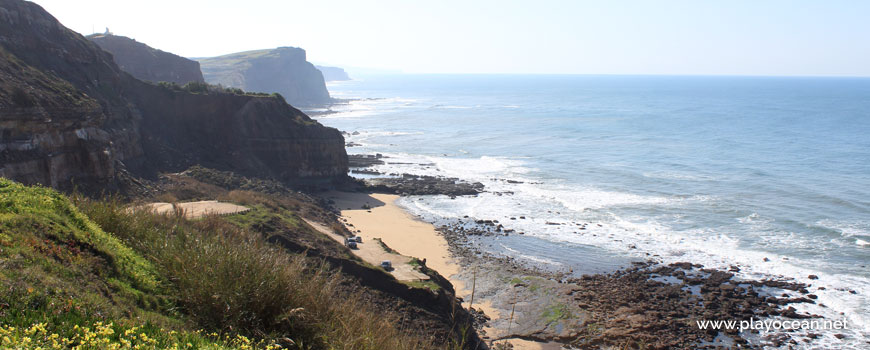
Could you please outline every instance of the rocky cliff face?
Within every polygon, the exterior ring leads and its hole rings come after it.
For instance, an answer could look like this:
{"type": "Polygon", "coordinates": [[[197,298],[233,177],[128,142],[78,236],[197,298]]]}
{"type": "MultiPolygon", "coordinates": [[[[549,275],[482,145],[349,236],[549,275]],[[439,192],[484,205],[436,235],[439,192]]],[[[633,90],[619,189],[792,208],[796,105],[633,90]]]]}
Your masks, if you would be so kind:
{"type": "Polygon", "coordinates": [[[191,82],[204,82],[199,63],[174,54],[155,49],[127,37],[108,34],[97,34],[86,37],[112,55],[119,68],[140,80],[154,82],[172,82],[181,85],[191,82]]]}
{"type": "Polygon", "coordinates": [[[342,177],[347,173],[348,163],[341,133],[336,129],[324,127],[278,98],[223,93],[195,94],[170,90],[142,83],[133,99],[141,112],[150,117],[142,119],[145,152],[148,156],[146,168],[163,169],[174,172],[199,164],[209,167],[293,182],[309,182],[342,177]]]}
{"type": "Polygon", "coordinates": [[[322,73],[312,64],[306,61],[306,54],[303,49],[290,47],[281,47],[276,49],[241,52],[212,58],[199,59],[205,80],[209,83],[242,89],[246,91],[271,93],[276,92],[284,96],[288,103],[299,106],[321,105],[331,102],[322,73]]]}
{"type": "Polygon", "coordinates": [[[58,187],[65,183],[95,180],[108,181],[116,173],[119,160],[142,155],[137,126],[137,118],[127,106],[123,94],[121,71],[111,63],[111,57],[76,34],[66,29],[37,5],[21,1],[0,0],[0,94],[4,94],[0,104],[0,175],[27,183],[38,183],[58,187]]]}
{"type": "Polygon", "coordinates": [[[341,68],[337,67],[324,66],[316,65],[315,67],[322,72],[325,81],[346,81],[351,79],[345,70],[341,68]]]}
{"type": "Polygon", "coordinates": [[[201,162],[220,169],[231,170],[250,175],[271,177],[286,181],[319,181],[346,177],[347,161],[343,139],[336,129],[325,128],[277,98],[219,93],[194,93],[173,90],[139,81],[119,69],[110,55],[80,35],[62,26],[38,5],[20,0],[0,0],[0,176],[27,183],[39,183],[61,188],[71,182],[111,185],[118,173],[127,169],[137,174],[173,171],[201,162]]]}

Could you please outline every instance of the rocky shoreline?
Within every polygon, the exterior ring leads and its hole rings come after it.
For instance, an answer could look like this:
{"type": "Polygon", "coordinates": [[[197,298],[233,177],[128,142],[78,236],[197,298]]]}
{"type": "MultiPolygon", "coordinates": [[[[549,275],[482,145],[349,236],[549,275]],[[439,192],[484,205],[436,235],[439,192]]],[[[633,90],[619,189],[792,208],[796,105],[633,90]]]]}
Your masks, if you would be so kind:
{"type": "Polygon", "coordinates": [[[572,277],[568,271],[553,271],[530,265],[510,257],[496,255],[482,250],[469,240],[469,236],[492,235],[498,227],[484,223],[472,228],[462,225],[443,225],[438,229],[448,240],[451,252],[465,269],[461,277],[468,285],[475,284],[476,300],[486,299],[502,315],[497,320],[477,309],[478,328],[486,332],[482,337],[491,342],[514,338],[544,342],[556,341],[566,347],[584,349],[611,348],[678,349],[719,348],[756,348],[812,343],[820,334],[809,332],[796,332],[760,334],[756,331],[741,333],[736,330],[701,329],[695,321],[712,320],[756,320],[774,317],[789,320],[802,320],[821,316],[800,313],[791,305],[799,303],[816,303],[816,296],[808,290],[811,286],[786,280],[739,280],[735,278],[736,266],[730,271],[707,269],[701,265],[684,262],[665,265],[654,261],[634,262],[633,266],[610,273],[572,277]]]}
{"type": "MultiPolygon", "coordinates": [[[[463,268],[458,277],[468,286],[474,286],[472,305],[481,337],[497,348],[502,340],[519,339],[541,342],[557,342],[568,348],[590,349],[609,348],[678,349],[787,347],[802,344],[812,345],[821,335],[812,331],[770,332],[702,329],[697,322],[707,320],[761,320],[774,318],[785,320],[821,319],[821,316],[801,313],[795,308],[796,304],[817,304],[817,297],[810,290],[823,289],[784,278],[773,280],[741,280],[735,277],[738,267],[732,266],[728,271],[713,269],[689,262],[666,264],[653,260],[633,262],[630,266],[608,273],[575,276],[572,270],[555,270],[487,251],[480,243],[480,237],[522,235],[498,221],[465,217],[440,226],[438,230],[447,240],[451,254],[463,268]],[[487,303],[490,315],[480,306],[487,303]]],[[[405,195],[476,195],[486,190],[481,183],[472,184],[453,178],[379,173],[373,166],[386,163],[386,157],[379,155],[354,155],[350,164],[360,173],[388,176],[365,179],[367,191],[405,195]]],[[[589,223],[552,223],[574,225],[584,231],[589,223]]],[[[846,337],[838,333],[835,338],[846,337]]]]}
{"type": "Polygon", "coordinates": [[[388,158],[380,154],[370,155],[354,154],[349,156],[349,166],[351,173],[358,174],[381,176],[364,180],[367,190],[380,193],[397,194],[405,196],[412,195],[446,195],[452,197],[468,195],[476,195],[484,191],[484,185],[478,182],[470,183],[457,178],[438,176],[403,174],[386,174],[372,168],[372,166],[386,164],[388,158]]]}

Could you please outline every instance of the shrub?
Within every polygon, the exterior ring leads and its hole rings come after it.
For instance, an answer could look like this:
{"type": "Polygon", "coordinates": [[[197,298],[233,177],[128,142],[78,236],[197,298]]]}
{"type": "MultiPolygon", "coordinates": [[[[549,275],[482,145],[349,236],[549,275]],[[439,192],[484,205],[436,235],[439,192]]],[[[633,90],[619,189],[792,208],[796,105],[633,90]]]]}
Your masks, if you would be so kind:
{"type": "Polygon", "coordinates": [[[275,92],[270,95],[271,97],[276,99],[284,103],[286,103],[286,99],[279,93],[275,92]]]}
{"type": "Polygon", "coordinates": [[[146,252],[148,257],[172,283],[179,308],[205,329],[259,336],[287,337],[309,349],[421,349],[427,347],[417,339],[406,335],[396,328],[395,317],[372,311],[359,297],[346,295],[340,291],[341,275],[328,269],[321,262],[311,261],[301,255],[293,255],[263,240],[262,235],[241,229],[219,217],[209,217],[195,221],[186,220],[180,212],[160,216],[143,210],[127,210],[117,201],[95,201],[79,199],[80,207],[107,231],[113,232],[137,251],[146,252]]]}
{"type": "Polygon", "coordinates": [[[183,89],[186,91],[193,93],[202,93],[206,94],[209,92],[210,88],[209,84],[201,82],[188,82],[188,83],[184,85],[183,89]]]}

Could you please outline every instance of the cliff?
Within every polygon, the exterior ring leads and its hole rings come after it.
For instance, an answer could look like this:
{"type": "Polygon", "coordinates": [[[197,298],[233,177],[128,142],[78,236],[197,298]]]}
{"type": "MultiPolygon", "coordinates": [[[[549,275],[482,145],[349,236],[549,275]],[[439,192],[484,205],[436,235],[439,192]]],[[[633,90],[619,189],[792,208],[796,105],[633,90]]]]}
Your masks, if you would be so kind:
{"type": "Polygon", "coordinates": [[[266,97],[216,92],[198,95],[139,82],[132,100],[145,117],[141,124],[145,137],[146,169],[161,169],[172,172],[182,171],[195,164],[261,177],[272,178],[287,182],[308,183],[344,177],[347,172],[348,163],[341,133],[336,129],[324,127],[278,97],[266,97]]]}
{"type": "Polygon", "coordinates": [[[315,67],[322,72],[325,81],[346,81],[351,79],[345,70],[339,67],[335,67],[325,66],[316,65],[315,67]]]}
{"type": "Polygon", "coordinates": [[[119,68],[140,80],[154,82],[171,82],[183,85],[189,82],[205,82],[201,72],[199,63],[174,54],[155,49],[127,37],[108,34],[96,34],[86,37],[112,55],[119,68]]]}
{"type": "Polygon", "coordinates": [[[306,61],[306,53],[303,49],[290,47],[281,47],[274,49],[250,51],[230,54],[217,57],[199,59],[204,77],[208,83],[243,89],[249,91],[270,93],[277,92],[284,96],[290,104],[300,106],[320,105],[332,102],[325,85],[323,74],[312,64],[306,61]]]}
{"type": "Polygon", "coordinates": [[[135,175],[145,176],[167,171],[176,171],[201,162],[215,168],[290,182],[318,182],[344,178],[347,170],[347,161],[343,138],[337,130],[324,127],[278,98],[207,91],[192,92],[153,85],[137,80],[120,69],[109,54],[80,35],[64,27],[38,5],[20,0],[0,0],[0,129],[0,176],[26,183],[39,183],[55,187],[87,183],[102,187],[115,185],[119,173],[129,170],[135,175]]]}

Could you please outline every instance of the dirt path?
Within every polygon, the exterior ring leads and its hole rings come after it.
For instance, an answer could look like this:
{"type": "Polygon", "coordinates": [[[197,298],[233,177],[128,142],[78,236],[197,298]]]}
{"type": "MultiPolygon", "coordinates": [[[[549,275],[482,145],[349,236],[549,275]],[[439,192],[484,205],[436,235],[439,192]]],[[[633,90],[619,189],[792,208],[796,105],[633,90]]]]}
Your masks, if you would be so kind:
{"type": "MultiPolygon", "coordinates": [[[[388,252],[371,237],[362,236],[363,242],[357,244],[357,249],[350,250],[365,261],[378,267],[382,261],[387,260],[391,261],[394,269],[390,271],[396,279],[406,281],[429,280],[428,276],[416,270],[410,264],[411,258],[403,255],[388,252]]],[[[328,227],[322,224],[306,219],[302,219],[307,223],[318,231],[327,235],[342,244],[344,244],[344,237],[335,233],[328,227]]]]}
{"type": "Polygon", "coordinates": [[[187,218],[198,218],[207,215],[224,215],[245,212],[251,208],[230,203],[219,202],[214,199],[209,201],[188,202],[180,203],[169,203],[161,202],[145,204],[143,207],[149,208],[159,214],[163,214],[171,211],[175,206],[183,210],[187,218]]]}

